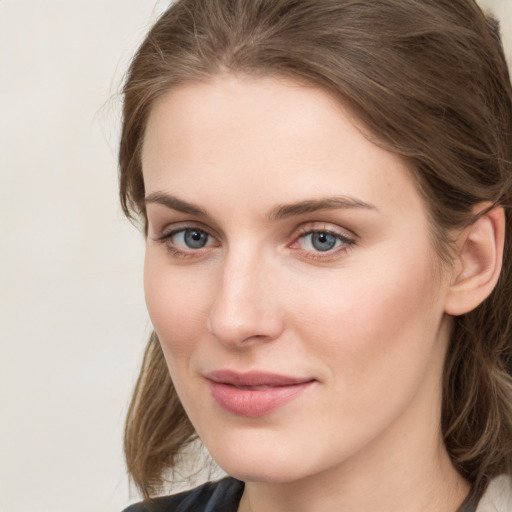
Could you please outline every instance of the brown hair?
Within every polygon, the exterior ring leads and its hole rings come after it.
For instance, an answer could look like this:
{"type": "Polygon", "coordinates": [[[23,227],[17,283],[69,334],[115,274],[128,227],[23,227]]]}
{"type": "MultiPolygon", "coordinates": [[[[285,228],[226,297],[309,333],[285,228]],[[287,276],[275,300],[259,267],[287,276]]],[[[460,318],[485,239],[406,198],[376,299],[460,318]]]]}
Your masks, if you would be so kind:
{"type": "MultiPolygon", "coordinates": [[[[119,153],[121,202],[127,217],[139,217],[145,225],[144,188],[141,165],[141,150],[147,118],[155,99],[179,83],[206,79],[218,73],[232,72],[256,75],[289,77],[325,88],[351,106],[378,144],[408,159],[431,216],[435,244],[441,257],[448,259],[449,229],[470,225],[474,220],[472,208],[482,202],[509,207],[512,193],[512,91],[496,22],[485,16],[473,0],[178,0],[165,12],[150,31],[131,63],[124,89],[123,127],[119,153]]],[[[506,208],[507,228],[503,272],[491,296],[474,311],[456,318],[452,339],[447,353],[442,408],[442,428],[446,446],[456,468],[482,493],[492,477],[504,472],[512,474],[512,326],[511,322],[512,284],[512,217],[506,208]]],[[[156,335],[151,335],[126,421],[125,450],[128,467],[133,479],[146,496],[159,491],[165,471],[174,467],[183,448],[196,435],[175,393],[156,335]]]]}

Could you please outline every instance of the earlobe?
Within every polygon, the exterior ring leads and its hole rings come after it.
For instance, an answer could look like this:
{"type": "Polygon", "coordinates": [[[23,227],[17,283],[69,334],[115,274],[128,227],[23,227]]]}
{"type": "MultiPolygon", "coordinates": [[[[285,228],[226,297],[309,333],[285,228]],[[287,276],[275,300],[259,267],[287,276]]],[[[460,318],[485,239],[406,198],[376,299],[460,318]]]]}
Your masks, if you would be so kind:
{"type": "MultiPolygon", "coordinates": [[[[490,295],[494,288],[501,272],[505,229],[505,215],[502,207],[495,207],[482,215],[461,234],[453,267],[453,275],[446,299],[445,308],[446,313],[455,316],[461,315],[474,309],[490,295]]],[[[475,209],[475,213],[483,211],[490,205],[480,205],[475,209]]]]}

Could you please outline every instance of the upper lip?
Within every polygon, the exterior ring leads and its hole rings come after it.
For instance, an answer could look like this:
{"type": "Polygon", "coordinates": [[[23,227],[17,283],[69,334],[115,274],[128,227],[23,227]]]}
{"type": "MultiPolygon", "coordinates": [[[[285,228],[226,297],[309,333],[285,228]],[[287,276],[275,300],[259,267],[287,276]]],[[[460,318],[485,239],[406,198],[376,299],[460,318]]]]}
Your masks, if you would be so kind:
{"type": "Polygon", "coordinates": [[[295,377],[278,374],[259,371],[238,372],[230,370],[216,370],[206,374],[205,377],[210,380],[217,383],[227,384],[235,386],[282,386],[302,384],[315,380],[309,377],[295,377]]]}

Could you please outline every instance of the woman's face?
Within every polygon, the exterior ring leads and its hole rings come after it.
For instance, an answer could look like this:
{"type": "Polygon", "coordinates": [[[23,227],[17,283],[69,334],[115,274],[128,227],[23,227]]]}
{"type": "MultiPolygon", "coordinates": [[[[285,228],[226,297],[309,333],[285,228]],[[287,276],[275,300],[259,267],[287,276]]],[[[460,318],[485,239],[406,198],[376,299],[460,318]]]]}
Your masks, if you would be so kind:
{"type": "Polygon", "coordinates": [[[142,158],[149,228],[145,264],[145,293],[151,319],[160,340],[176,390],[198,434],[223,470],[247,481],[283,482],[356,467],[363,461],[419,456],[439,441],[440,381],[450,325],[443,308],[450,277],[439,270],[430,237],[426,209],[403,160],[368,141],[356,127],[353,117],[326,92],[289,81],[225,75],[204,83],[190,83],[170,91],[154,105],[148,123],[142,158]]]}

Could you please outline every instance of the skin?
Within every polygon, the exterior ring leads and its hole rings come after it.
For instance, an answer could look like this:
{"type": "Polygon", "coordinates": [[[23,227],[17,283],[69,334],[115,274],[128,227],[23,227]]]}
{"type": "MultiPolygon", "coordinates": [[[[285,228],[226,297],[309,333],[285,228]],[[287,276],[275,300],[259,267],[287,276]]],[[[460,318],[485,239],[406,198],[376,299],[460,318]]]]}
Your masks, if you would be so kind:
{"type": "Polygon", "coordinates": [[[440,435],[440,415],[442,368],[452,320],[444,311],[453,277],[449,270],[440,271],[438,259],[433,250],[426,209],[404,160],[368,142],[349,111],[325,91],[284,80],[223,75],[202,83],[187,83],[167,93],[156,102],[149,117],[142,156],[149,225],[145,265],[145,290],[148,309],[176,388],[189,417],[212,456],[225,471],[247,483],[239,510],[266,511],[455,511],[470,488],[451,465],[440,435]],[[268,414],[253,418],[228,413],[213,400],[205,373],[220,369],[265,371],[315,380],[298,398],[268,414]],[[336,197],[349,198],[352,204],[307,211],[281,206],[336,197]],[[336,242],[333,250],[319,251],[313,243],[312,232],[333,232],[336,242]],[[207,242],[203,248],[190,248],[184,237],[184,229],[201,229],[207,242]],[[168,196],[194,206],[187,211],[168,196]]]}

